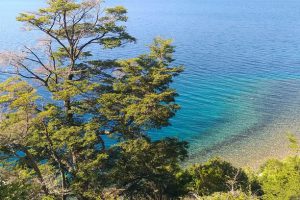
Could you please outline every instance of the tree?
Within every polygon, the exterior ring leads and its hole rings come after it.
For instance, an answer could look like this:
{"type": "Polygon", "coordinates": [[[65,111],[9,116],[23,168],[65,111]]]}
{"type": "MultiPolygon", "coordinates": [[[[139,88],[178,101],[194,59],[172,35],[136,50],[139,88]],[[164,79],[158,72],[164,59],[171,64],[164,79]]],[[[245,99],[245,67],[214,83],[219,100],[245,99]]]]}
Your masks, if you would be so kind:
{"type": "Polygon", "coordinates": [[[120,196],[127,197],[131,199],[171,199],[179,196],[180,186],[177,182],[176,174],[181,171],[179,164],[179,162],[184,160],[187,156],[187,142],[179,142],[177,139],[167,138],[163,140],[151,142],[146,139],[140,139],[130,140],[118,144],[114,149],[120,153],[114,153],[117,164],[112,166],[112,175],[113,181],[120,190],[120,196]]]}
{"type": "Polygon", "coordinates": [[[12,171],[5,171],[1,170],[0,185],[0,199],[5,200],[37,200],[39,195],[35,194],[39,192],[34,188],[38,188],[37,185],[28,182],[22,173],[17,174],[12,171]]]}
{"type": "Polygon", "coordinates": [[[126,27],[122,24],[127,20],[126,9],[120,6],[103,10],[101,2],[97,0],[76,1],[72,0],[48,0],[48,7],[40,9],[36,12],[23,13],[16,19],[25,23],[28,30],[40,31],[46,37],[35,47],[25,46],[23,52],[4,52],[0,54],[3,73],[13,76],[0,85],[1,120],[0,125],[0,147],[1,163],[9,163],[0,167],[27,173],[30,182],[40,185],[40,196],[50,196],[64,200],[68,197],[75,197],[79,199],[96,199],[101,197],[109,179],[108,168],[112,161],[111,148],[106,142],[105,137],[110,136],[120,140],[145,138],[146,130],[153,128],[159,128],[169,124],[169,118],[173,116],[179,107],[174,101],[177,94],[175,90],[169,88],[174,76],[182,71],[182,67],[171,67],[173,49],[171,41],[158,38],[150,48],[150,54],[127,60],[106,60],[92,55],[105,49],[116,48],[136,40],[126,32],[126,27]]]}
{"type": "Polygon", "coordinates": [[[164,40],[161,38],[156,38],[150,48],[150,55],[142,55],[137,58],[121,61],[119,63],[119,73],[117,78],[113,85],[113,90],[102,95],[99,99],[101,106],[99,111],[107,118],[109,122],[115,125],[108,130],[112,133],[122,134],[122,136],[131,139],[143,133],[150,128],[158,128],[169,125],[169,119],[174,116],[179,107],[179,105],[175,103],[175,98],[177,94],[175,90],[170,88],[169,85],[172,81],[174,76],[177,76],[183,69],[181,66],[177,67],[169,67],[173,60],[172,55],[174,51],[174,48],[171,44],[172,40],[164,40]]]}
{"type": "Polygon", "coordinates": [[[196,164],[187,169],[185,176],[190,176],[190,181],[187,186],[188,186],[188,190],[197,195],[201,196],[210,195],[216,192],[229,192],[233,193],[238,190],[248,192],[249,187],[250,185],[247,176],[243,170],[236,168],[229,163],[216,158],[209,161],[203,164],[196,164]]]}
{"type": "Polygon", "coordinates": [[[262,186],[264,192],[263,199],[269,200],[274,199],[300,199],[300,160],[299,156],[294,156],[290,157],[283,161],[275,160],[269,160],[262,168],[259,176],[259,180],[262,186]]]}
{"type": "Polygon", "coordinates": [[[43,177],[36,161],[31,151],[27,148],[28,142],[26,139],[30,134],[30,130],[33,125],[33,120],[36,108],[34,103],[38,98],[36,91],[25,82],[17,78],[11,78],[6,81],[0,84],[0,103],[2,106],[0,129],[1,151],[1,164],[4,169],[9,169],[5,171],[8,171],[17,168],[21,165],[29,166],[36,171],[35,176],[39,181],[42,189],[47,196],[48,190],[46,187],[43,177]]]}

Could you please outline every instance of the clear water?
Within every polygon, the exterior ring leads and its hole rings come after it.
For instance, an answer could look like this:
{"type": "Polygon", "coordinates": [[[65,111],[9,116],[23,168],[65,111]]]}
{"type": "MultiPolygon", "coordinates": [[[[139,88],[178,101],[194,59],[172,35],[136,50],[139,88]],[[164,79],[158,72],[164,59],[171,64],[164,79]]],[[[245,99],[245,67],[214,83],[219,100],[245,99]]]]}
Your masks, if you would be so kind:
{"type": "MultiPolygon", "coordinates": [[[[96,56],[104,58],[112,56],[121,58],[134,56],[146,52],[146,45],[150,43],[155,36],[161,36],[173,39],[176,46],[176,64],[185,64],[185,71],[173,84],[180,94],[176,101],[183,107],[172,120],[172,126],[151,132],[153,138],[159,138],[163,136],[175,136],[190,142],[191,146],[191,160],[197,161],[210,156],[230,154],[234,151],[239,152],[233,156],[244,156],[248,154],[259,154],[258,148],[265,146],[267,150],[280,148],[279,135],[283,135],[288,130],[297,131],[299,122],[300,80],[300,2],[296,0],[191,0],[187,1],[171,0],[144,0],[107,0],[107,5],[123,5],[128,8],[129,14],[128,28],[130,33],[138,39],[138,43],[106,54],[100,53],[96,56]]],[[[0,0],[0,48],[17,48],[23,43],[29,43],[37,36],[20,31],[20,24],[15,21],[15,17],[20,11],[33,10],[41,6],[43,1],[37,0],[0,0]]]]}

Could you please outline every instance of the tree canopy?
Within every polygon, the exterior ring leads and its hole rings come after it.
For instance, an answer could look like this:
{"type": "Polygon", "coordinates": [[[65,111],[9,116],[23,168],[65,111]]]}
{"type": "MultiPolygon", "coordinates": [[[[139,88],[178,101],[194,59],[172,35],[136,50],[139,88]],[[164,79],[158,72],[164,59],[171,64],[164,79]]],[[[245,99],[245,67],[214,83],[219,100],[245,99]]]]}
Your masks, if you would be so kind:
{"type": "MultiPolygon", "coordinates": [[[[124,24],[127,20],[126,9],[120,6],[105,9],[102,1],[94,0],[77,1],[73,0],[48,0],[46,8],[42,8],[35,12],[21,13],[17,20],[24,23],[28,31],[39,31],[43,37],[35,47],[25,46],[21,52],[4,52],[0,54],[2,66],[1,72],[12,77],[0,84],[0,103],[1,109],[0,138],[1,162],[6,163],[5,167],[26,173],[27,181],[38,184],[43,195],[65,199],[69,197],[75,197],[79,199],[95,199],[101,197],[103,188],[107,183],[108,166],[113,162],[112,147],[106,141],[108,136],[114,138],[116,142],[131,139],[147,138],[146,132],[150,129],[169,125],[169,120],[179,108],[175,101],[176,91],[169,86],[174,77],[182,71],[182,67],[172,66],[174,48],[169,40],[157,38],[151,46],[149,54],[141,55],[136,58],[125,60],[107,60],[105,55],[95,55],[99,52],[105,53],[105,49],[117,48],[136,40],[128,33],[124,24]]],[[[177,154],[173,156],[176,161],[181,154],[177,154]]],[[[169,145],[181,144],[178,140],[169,145]]]]}

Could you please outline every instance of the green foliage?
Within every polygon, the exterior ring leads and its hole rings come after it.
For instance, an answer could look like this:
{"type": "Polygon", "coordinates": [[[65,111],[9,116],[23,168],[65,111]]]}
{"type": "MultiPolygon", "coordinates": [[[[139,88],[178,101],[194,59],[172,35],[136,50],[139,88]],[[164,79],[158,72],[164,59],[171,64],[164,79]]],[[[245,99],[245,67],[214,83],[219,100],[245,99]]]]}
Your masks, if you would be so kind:
{"type": "Polygon", "coordinates": [[[30,200],[30,191],[28,186],[23,183],[20,182],[6,183],[1,182],[0,185],[0,199],[5,200],[30,200]]]}
{"type": "Polygon", "coordinates": [[[87,42],[90,43],[95,43],[107,48],[114,48],[123,44],[123,42],[131,42],[136,40],[126,32],[126,27],[117,23],[120,22],[127,22],[126,9],[120,6],[106,9],[103,16],[100,9],[101,1],[95,1],[89,0],[85,1],[65,0],[50,0],[48,3],[48,7],[39,9],[38,12],[21,13],[17,20],[26,23],[31,28],[37,28],[42,31],[55,40],[63,47],[61,50],[65,51],[68,56],[75,55],[74,59],[82,54],[83,47],[87,46],[87,43],[83,43],[79,44],[81,39],[94,37],[87,42]],[[71,46],[69,48],[63,43],[63,39],[67,39],[71,46]]]}
{"type": "Polygon", "coordinates": [[[270,160],[263,166],[259,175],[259,180],[262,186],[264,192],[263,199],[271,200],[280,199],[284,200],[287,199],[300,199],[300,160],[299,156],[295,156],[287,158],[283,161],[275,160],[270,160]]]}
{"type": "Polygon", "coordinates": [[[101,112],[109,121],[114,123],[113,130],[109,131],[112,133],[121,133],[128,138],[133,138],[139,135],[144,130],[152,128],[158,128],[169,125],[169,120],[175,113],[179,109],[179,105],[175,103],[175,97],[178,95],[174,89],[170,89],[169,85],[172,81],[174,76],[176,76],[182,71],[182,67],[170,67],[172,60],[172,54],[174,50],[170,40],[164,40],[158,37],[150,47],[151,50],[149,55],[143,55],[137,58],[121,61],[118,64],[118,71],[119,75],[113,85],[113,90],[112,91],[102,95],[98,100],[101,105],[99,112],[101,112]]]}
{"type": "Polygon", "coordinates": [[[26,140],[33,122],[32,121],[33,116],[36,112],[36,107],[34,103],[38,98],[36,92],[30,85],[18,78],[10,78],[0,84],[0,105],[3,105],[0,109],[0,117],[1,121],[0,126],[0,143],[7,147],[7,145],[13,144],[19,146],[26,145],[27,141],[26,140]]]}
{"type": "Polygon", "coordinates": [[[200,196],[213,194],[215,192],[222,192],[233,191],[237,190],[248,191],[249,187],[249,181],[247,176],[243,170],[236,168],[229,163],[221,160],[217,158],[209,161],[203,164],[198,164],[194,165],[187,169],[187,174],[190,178],[190,183],[188,184],[189,190],[195,193],[200,196]]]}
{"type": "Polygon", "coordinates": [[[247,168],[244,170],[248,178],[249,186],[249,190],[247,191],[251,192],[251,194],[261,197],[263,194],[263,190],[261,185],[259,181],[259,177],[257,173],[257,171],[253,171],[252,169],[248,168],[247,168]]]}
{"type": "Polygon", "coordinates": [[[249,195],[243,192],[239,191],[234,191],[236,192],[218,193],[214,193],[213,195],[209,196],[207,196],[199,198],[199,199],[204,200],[259,200],[259,198],[251,195],[249,195]]]}
{"type": "Polygon", "coordinates": [[[170,199],[179,196],[178,192],[181,188],[177,183],[176,174],[181,171],[179,165],[179,161],[181,161],[187,157],[187,142],[180,142],[175,139],[167,138],[163,140],[152,142],[146,139],[140,139],[130,140],[121,143],[116,146],[115,149],[118,153],[113,152],[116,157],[116,164],[112,168],[113,183],[118,187],[122,189],[121,195],[132,199],[160,199],[165,198],[170,199]]]}
{"type": "Polygon", "coordinates": [[[36,200],[40,199],[38,194],[39,194],[40,187],[33,180],[28,179],[28,176],[26,176],[26,172],[22,171],[21,170],[16,172],[11,170],[10,171],[6,171],[2,169],[1,168],[0,175],[0,199],[3,200],[36,200]]]}
{"type": "Polygon", "coordinates": [[[300,146],[298,141],[295,135],[289,133],[288,135],[288,139],[290,144],[290,146],[289,146],[291,150],[293,150],[296,154],[300,153],[300,146]]]}
{"type": "MultiPolygon", "coordinates": [[[[138,175],[142,170],[143,166],[138,166],[143,150],[147,151],[151,156],[146,159],[154,162],[154,166],[162,169],[157,171],[148,166],[147,171],[152,176],[165,175],[170,181],[179,168],[178,164],[186,155],[186,144],[170,139],[152,143],[148,141],[144,149],[128,150],[126,144],[131,145],[134,140],[145,136],[147,130],[153,128],[160,128],[169,124],[169,120],[180,107],[175,103],[176,91],[170,88],[170,84],[177,75],[182,71],[182,67],[171,66],[174,49],[170,41],[157,38],[150,47],[150,53],[126,60],[103,60],[99,57],[95,59],[93,54],[100,49],[115,48],[134,41],[133,37],[128,34],[124,25],[127,20],[127,10],[120,6],[103,10],[101,1],[95,0],[78,1],[74,0],[48,0],[46,8],[42,8],[35,12],[22,13],[17,19],[25,24],[29,30],[33,29],[38,30],[47,38],[41,45],[34,48],[26,47],[21,54],[13,53],[7,55],[14,55],[7,58],[9,67],[6,72],[17,77],[11,78],[0,84],[0,104],[1,108],[0,135],[0,157],[3,169],[23,173],[27,180],[33,183],[39,191],[36,196],[43,198],[64,199],[70,198],[85,199],[103,199],[106,195],[104,191],[109,185],[113,173],[125,176],[121,173],[132,173],[138,175]],[[131,170],[138,170],[133,172],[128,172],[120,167],[125,158],[130,158],[133,154],[131,170]],[[116,141],[124,141],[117,147],[110,147],[104,139],[111,136],[116,141]]],[[[160,186],[158,178],[154,178],[154,188],[158,188],[162,194],[167,190],[167,186],[160,186]]],[[[125,187],[124,183],[120,180],[118,184],[125,187]]],[[[1,55],[1,59],[6,56],[1,55]]]]}

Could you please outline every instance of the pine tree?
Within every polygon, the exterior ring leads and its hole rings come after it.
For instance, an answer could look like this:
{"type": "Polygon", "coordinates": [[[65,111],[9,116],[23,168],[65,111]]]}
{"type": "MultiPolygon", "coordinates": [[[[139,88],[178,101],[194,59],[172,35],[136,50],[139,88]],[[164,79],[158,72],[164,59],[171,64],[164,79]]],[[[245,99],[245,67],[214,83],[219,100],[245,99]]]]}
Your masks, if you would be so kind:
{"type": "Polygon", "coordinates": [[[112,8],[103,9],[101,1],[95,0],[76,1],[72,0],[49,0],[47,7],[34,12],[23,13],[16,19],[25,23],[28,30],[41,32],[44,37],[36,47],[25,46],[23,52],[2,52],[0,55],[3,67],[1,72],[13,77],[0,84],[0,101],[1,111],[0,134],[0,146],[1,162],[6,164],[1,167],[22,173],[27,181],[40,186],[37,198],[44,196],[63,199],[74,196],[78,199],[95,199],[100,198],[109,181],[107,164],[110,163],[111,151],[105,137],[114,137],[116,141],[146,137],[147,130],[169,125],[169,120],[180,107],[175,103],[176,91],[169,88],[173,78],[182,71],[182,67],[171,67],[174,48],[169,40],[157,38],[151,46],[149,55],[142,55],[137,58],[126,60],[106,60],[98,53],[104,53],[106,49],[116,48],[136,40],[128,34],[123,23],[127,20],[126,9],[120,6],[112,8]]]}

